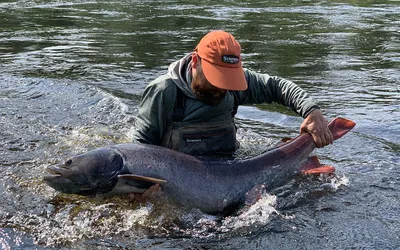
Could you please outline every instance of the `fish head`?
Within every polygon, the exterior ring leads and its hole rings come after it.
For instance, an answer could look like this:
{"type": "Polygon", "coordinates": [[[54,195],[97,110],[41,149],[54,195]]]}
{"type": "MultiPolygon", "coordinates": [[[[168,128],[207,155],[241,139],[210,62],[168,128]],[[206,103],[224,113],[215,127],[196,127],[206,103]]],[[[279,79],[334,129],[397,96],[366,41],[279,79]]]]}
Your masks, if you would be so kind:
{"type": "Polygon", "coordinates": [[[105,193],[111,191],[118,181],[118,175],[123,167],[123,157],[116,151],[109,148],[103,148],[90,151],[86,153],[75,156],[68,159],[63,163],[47,167],[48,175],[44,176],[44,181],[53,188],[64,193],[86,195],[91,195],[105,193]]]}

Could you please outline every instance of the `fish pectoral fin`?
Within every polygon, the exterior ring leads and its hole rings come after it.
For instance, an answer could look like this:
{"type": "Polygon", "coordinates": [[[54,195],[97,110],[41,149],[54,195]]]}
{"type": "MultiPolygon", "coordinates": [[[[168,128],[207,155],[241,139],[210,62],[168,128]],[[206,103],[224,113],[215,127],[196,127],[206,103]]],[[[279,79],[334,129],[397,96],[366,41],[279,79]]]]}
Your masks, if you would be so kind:
{"type": "Polygon", "coordinates": [[[245,204],[246,206],[250,206],[254,204],[259,200],[261,199],[262,195],[262,194],[266,192],[266,188],[265,185],[262,184],[254,186],[250,191],[249,190],[246,194],[245,199],[245,204]]]}
{"type": "Polygon", "coordinates": [[[152,177],[143,176],[130,174],[124,174],[122,175],[118,175],[118,177],[119,179],[128,180],[144,182],[148,182],[154,184],[161,184],[166,182],[166,180],[156,178],[152,177]]]}
{"type": "Polygon", "coordinates": [[[331,173],[335,172],[335,168],[333,166],[325,165],[321,165],[321,164],[317,156],[312,156],[308,157],[307,161],[304,166],[301,170],[300,172],[303,174],[316,174],[331,173]]]}
{"type": "Polygon", "coordinates": [[[150,177],[136,175],[130,174],[124,174],[122,175],[118,175],[118,181],[112,192],[117,193],[142,193],[144,192],[148,189],[157,184],[161,184],[166,182],[166,180],[150,177]]]}

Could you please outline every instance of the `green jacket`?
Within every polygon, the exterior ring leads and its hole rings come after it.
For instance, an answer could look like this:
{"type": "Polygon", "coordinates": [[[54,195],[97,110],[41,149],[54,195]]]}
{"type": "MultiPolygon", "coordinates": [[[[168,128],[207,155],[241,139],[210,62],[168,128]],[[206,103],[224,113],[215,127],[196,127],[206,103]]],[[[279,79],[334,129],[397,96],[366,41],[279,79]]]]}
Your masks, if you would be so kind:
{"type": "MultiPolygon", "coordinates": [[[[149,144],[160,145],[163,139],[165,131],[173,122],[172,118],[176,99],[176,89],[180,88],[187,97],[185,106],[183,122],[214,122],[223,121],[231,118],[234,107],[234,97],[232,91],[228,91],[225,97],[218,106],[210,106],[203,103],[197,99],[190,88],[191,80],[191,69],[190,65],[191,57],[190,53],[180,60],[173,63],[169,66],[168,73],[159,77],[150,83],[146,88],[143,94],[135,124],[136,130],[134,134],[134,140],[149,144]]],[[[304,90],[292,82],[278,77],[273,77],[266,74],[261,74],[244,68],[244,72],[248,85],[248,89],[244,91],[237,91],[239,95],[239,105],[246,104],[255,104],[276,102],[289,107],[304,118],[315,109],[319,109],[318,105],[314,102],[304,90]]]]}

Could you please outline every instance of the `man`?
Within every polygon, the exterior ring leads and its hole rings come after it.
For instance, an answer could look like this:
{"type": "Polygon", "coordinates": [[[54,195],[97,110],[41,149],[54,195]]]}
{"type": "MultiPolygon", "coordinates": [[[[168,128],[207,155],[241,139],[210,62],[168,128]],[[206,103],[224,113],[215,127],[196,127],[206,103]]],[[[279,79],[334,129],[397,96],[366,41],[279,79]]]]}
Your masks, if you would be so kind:
{"type": "Polygon", "coordinates": [[[236,127],[234,123],[234,116],[239,105],[277,102],[290,108],[303,117],[304,121],[300,127],[300,132],[307,131],[311,134],[317,147],[323,147],[333,142],[332,136],[327,126],[327,121],[323,116],[318,105],[314,103],[307,93],[292,82],[280,78],[258,73],[242,68],[240,51],[241,47],[232,35],[223,31],[212,31],[203,37],[193,52],[169,66],[168,73],[157,78],[146,87],[140,105],[136,123],[137,130],[134,139],[139,142],[163,146],[192,155],[222,155],[231,154],[240,146],[236,140],[236,127]]]}

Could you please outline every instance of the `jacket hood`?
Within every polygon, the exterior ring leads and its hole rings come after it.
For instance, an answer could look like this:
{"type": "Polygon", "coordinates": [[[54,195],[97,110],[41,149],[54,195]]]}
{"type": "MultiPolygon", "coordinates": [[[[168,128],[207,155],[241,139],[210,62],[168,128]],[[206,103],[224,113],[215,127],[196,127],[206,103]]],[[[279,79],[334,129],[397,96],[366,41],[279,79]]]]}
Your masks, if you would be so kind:
{"type": "Polygon", "coordinates": [[[177,86],[179,88],[180,88],[185,95],[191,98],[196,98],[190,86],[191,86],[192,77],[191,70],[191,64],[190,66],[191,58],[192,53],[190,53],[186,55],[186,56],[179,60],[171,64],[168,69],[168,75],[173,81],[177,86]]]}

